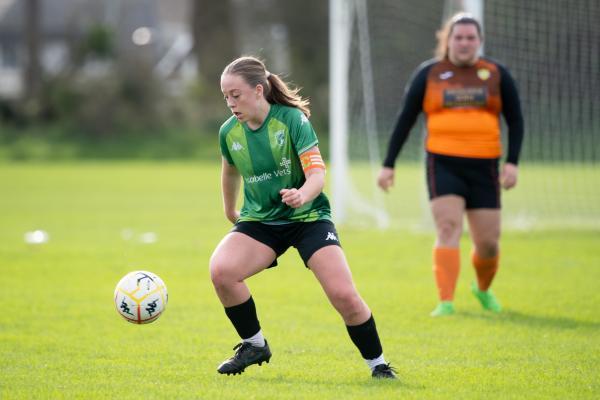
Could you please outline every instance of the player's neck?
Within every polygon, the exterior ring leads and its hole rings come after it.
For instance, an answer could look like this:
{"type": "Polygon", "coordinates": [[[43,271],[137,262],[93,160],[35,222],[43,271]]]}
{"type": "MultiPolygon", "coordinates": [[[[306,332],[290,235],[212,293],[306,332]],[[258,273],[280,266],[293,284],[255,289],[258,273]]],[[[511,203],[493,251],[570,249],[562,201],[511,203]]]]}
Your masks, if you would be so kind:
{"type": "Polygon", "coordinates": [[[457,67],[470,67],[474,65],[479,61],[479,57],[478,56],[471,59],[465,60],[460,60],[453,57],[448,57],[448,59],[451,63],[457,67]]]}
{"type": "Polygon", "coordinates": [[[247,121],[247,124],[250,129],[255,130],[259,129],[263,124],[269,113],[271,105],[265,100],[260,102],[257,106],[256,113],[253,118],[247,121]]]}

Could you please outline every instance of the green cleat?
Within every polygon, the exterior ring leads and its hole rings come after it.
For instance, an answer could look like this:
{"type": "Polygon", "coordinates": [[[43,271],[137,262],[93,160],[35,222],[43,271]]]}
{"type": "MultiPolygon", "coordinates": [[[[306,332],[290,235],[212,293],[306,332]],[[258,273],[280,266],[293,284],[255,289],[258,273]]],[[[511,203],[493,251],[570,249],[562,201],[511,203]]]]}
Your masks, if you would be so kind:
{"type": "Polygon", "coordinates": [[[436,307],[430,314],[430,316],[434,317],[447,316],[454,314],[454,307],[452,301],[441,301],[436,307]]]}
{"type": "Polygon", "coordinates": [[[501,311],[502,307],[491,290],[484,291],[480,290],[476,282],[472,282],[471,290],[475,297],[477,298],[484,309],[497,313],[501,311]]]}

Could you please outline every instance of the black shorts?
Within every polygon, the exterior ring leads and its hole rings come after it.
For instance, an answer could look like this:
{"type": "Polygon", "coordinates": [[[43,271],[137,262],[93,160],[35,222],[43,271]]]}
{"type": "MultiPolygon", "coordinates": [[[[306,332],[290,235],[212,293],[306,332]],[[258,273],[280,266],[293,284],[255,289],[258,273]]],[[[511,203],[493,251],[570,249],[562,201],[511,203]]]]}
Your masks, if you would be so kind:
{"type": "Polygon", "coordinates": [[[486,159],[468,158],[448,156],[431,153],[427,153],[427,160],[426,173],[430,200],[440,196],[451,194],[462,196],[465,200],[467,209],[473,209],[486,208],[501,209],[498,159],[486,159]]]}
{"type": "Polygon", "coordinates": [[[317,250],[330,245],[336,245],[341,247],[337,232],[333,223],[327,220],[320,220],[312,222],[296,222],[285,224],[273,225],[255,221],[237,222],[230,232],[239,232],[245,234],[258,241],[270,247],[276,254],[276,258],[269,268],[277,265],[277,258],[285,252],[291,245],[297,249],[307,268],[307,263],[310,258],[317,250]]]}

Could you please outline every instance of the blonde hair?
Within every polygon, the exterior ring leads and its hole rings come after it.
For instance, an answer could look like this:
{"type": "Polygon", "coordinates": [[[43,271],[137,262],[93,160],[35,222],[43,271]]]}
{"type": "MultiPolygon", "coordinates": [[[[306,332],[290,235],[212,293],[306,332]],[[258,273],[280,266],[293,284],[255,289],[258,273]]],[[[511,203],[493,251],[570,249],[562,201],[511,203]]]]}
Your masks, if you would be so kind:
{"type": "Polygon", "coordinates": [[[233,61],[224,68],[222,75],[237,75],[242,77],[250,86],[255,87],[260,84],[264,90],[264,98],[271,104],[280,104],[297,108],[301,110],[307,117],[310,117],[309,100],[301,97],[299,94],[300,88],[291,88],[278,76],[268,71],[262,61],[252,56],[243,56],[233,61]]]}
{"type": "Polygon", "coordinates": [[[437,44],[435,51],[435,57],[441,60],[448,57],[448,43],[454,27],[459,24],[470,24],[475,25],[480,39],[483,39],[483,36],[480,22],[469,13],[459,12],[447,20],[441,29],[436,32],[437,44]]]}

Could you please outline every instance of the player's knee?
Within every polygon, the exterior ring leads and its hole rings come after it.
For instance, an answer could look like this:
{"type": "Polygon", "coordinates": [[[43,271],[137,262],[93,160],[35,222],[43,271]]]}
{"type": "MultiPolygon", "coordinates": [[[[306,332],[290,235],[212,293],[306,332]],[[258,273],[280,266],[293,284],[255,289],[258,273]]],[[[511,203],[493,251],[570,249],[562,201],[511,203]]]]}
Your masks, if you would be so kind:
{"type": "Polygon", "coordinates": [[[456,245],[460,237],[462,229],[461,224],[456,221],[450,220],[445,220],[437,223],[437,228],[438,240],[440,244],[449,246],[456,245]]]}
{"type": "Polygon", "coordinates": [[[476,243],[476,252],[479,257],[484,258],[491,258],[495,257],[498,253],[498,241],[490,239],[488,240],[481,240],[476,243]]]}
{"type": "Polygon", "coordinates": [[[225,262],[220,260],[211,259],[209,264],[209,268],[211,280],[215,288],[226,287],[230,285],[234,280],[230,273],[228,271],[230,270],[227,266],[225,262]]]}
{"type": "Polygon", "coordinates": [[[340,290],[333,294],[332,301],[336,308],[344,318],[348,319],[353,317],[353,316],[361,314],[363,310],[364,304],[361,298],[355,290],[340,290]]]}

